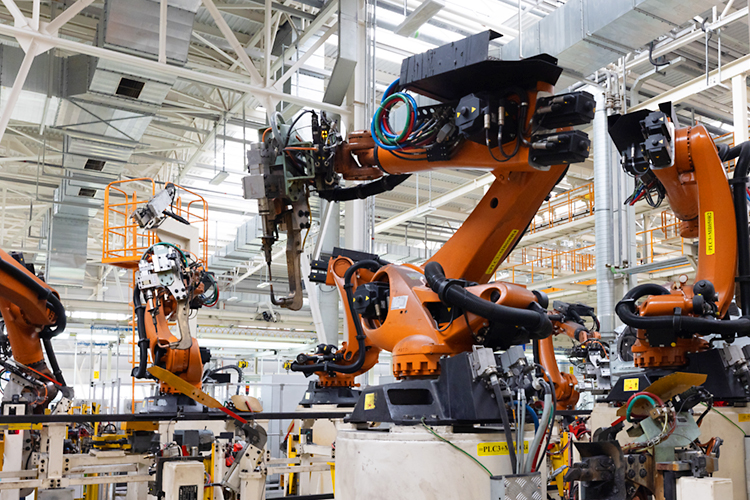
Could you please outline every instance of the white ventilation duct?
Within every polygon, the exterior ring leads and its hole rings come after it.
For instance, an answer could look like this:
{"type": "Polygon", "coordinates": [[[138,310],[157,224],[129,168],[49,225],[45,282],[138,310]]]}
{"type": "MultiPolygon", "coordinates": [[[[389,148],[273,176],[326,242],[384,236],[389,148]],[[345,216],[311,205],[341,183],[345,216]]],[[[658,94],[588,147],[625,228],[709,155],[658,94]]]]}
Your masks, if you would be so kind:
{"type": "MultiPolygon", "coordinates": [[[[578,78],[569,76],[571,72],[582,78],[611,63],[628,53],[636,50],[665,33],[712,8],[716,4],[715,0],[570,0],[521,34],[521,56],[526,57],[546,53],[558,58],[560,66],[569,71],[561,76],[558,86],[565,87],[575,82],[578,78]]],[[[502,58],[506,60],[519,59],[519,39],[515,38],[502,48],[502,58]]]]}
{"type": "MultiPolygon", "coordinates": [[[[55,208],[50,224],[47,258],[47,280],[54,285],[83,286],[87,252],[88,220],[102,207],[104,188],[109,182],[118,178],[174,83],[175,79],[117,63],[84,55],[58,57],[46,52],[35,59],[12,119],[27,123],[40,124],[64,135],[62,164],[66,176],[55,193],[55,208]]],[[[154,59],[158,58],[160,0],[105,0],[98,31],[97,46],[154,59]]],[[[201,0],[168,0],[166,60],[172,64],[182,65],[186,63],[194,18],[201,0]]],[[[0,106],[6,99],[24,55],[19,47],[1,46],[0,51],[0,106]]]]}

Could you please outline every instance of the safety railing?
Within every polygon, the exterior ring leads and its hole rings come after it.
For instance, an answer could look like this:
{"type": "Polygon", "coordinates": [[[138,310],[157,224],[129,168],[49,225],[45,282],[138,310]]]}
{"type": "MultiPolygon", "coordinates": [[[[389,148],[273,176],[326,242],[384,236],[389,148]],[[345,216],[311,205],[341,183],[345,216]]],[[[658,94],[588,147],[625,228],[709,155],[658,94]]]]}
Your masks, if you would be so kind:
{"type": "Polygon", "coordinates": [[[156,233],[141,229],[131,217],[136,210],[147,203],[156,194],[156,186],[152,179],[142,178],[133,180],[111,182],[105,190],[104,205],[104,225],[102,263],[121,267],[136,268],[142,253],[157,241],[156,233]],[[137,192],[136,186],[141,187],[137,192]]]}
{"type": "MultiPolygon", "coordinates": [[[[147,178],[111,182],[106,188],[104,202],[104,228],[102,258],[103,263],[131,269],[136,268],[141,257],[145,251],[159,240],[154,231],[141,229],[132,217],[133,212],[145,205],[156,193],[156,186],[154,180],[147,178]]],[[[195,259],[207,264],[208,244],[208,207],[204,198],[195,192],[181,186],[176,186],[178,191],[171,211],[199,229],[199,247],[195,259]],[[185,201],[182,197],[190,199],[185,201]]]]}
{"type": "Polygon", "coordinates": [[[645,229],[636,233],[637,245],[637,250],[639,254],[638,263],[640,264],[653,263],[656,257],[663,257],[669,255],[682,255],[682,239],[679,233],[680,220],[670,211],[664,211],[660,213],[661,223],[659,226],[645,229]],[[666,250],[662,247],[672,240],[680,240],[679,250],[666,250]],[[658,247],[661,247],[658,253],[654,249],[658,247]]]}
{"type": "Polygon", "coordinates": [[[520,262],[504,266],[498,271],[503,275],[510,273],[506,281],[515,282],[517,277],[521,283],[532,283],[536,280],[554,278],[563,275],[575,274],[593,269],[595,264],[595,259],[593,251],[595,245],[586,246],[563,251],[546,249],[542,247],[530,247],[519,250],[517,257],[520,262]],[[523,275],[524,279],[520,280],[523,275]]]}
{"type": "Polygon", "coordinates": [[[526,234],[532,234],[547,229],[560,226],[583,217],[594,215],[594,186],[592,182],[567,191],[551,199],[543,204],[537,212],[526,234]]]}
{"type": "MultiPolygon", "coordinates": [[[[564,276],[570,276],[595,269],[595,244],[565,250],[560,250],[541,247],[526,247],[513,252],[504,265],[500,267],[494,278],[521,284],[528,284],[564,276]]],[[[679,234],[680,222],[671,211],[664,210],[660,215],[660,225],[636,232],[637,248],[639,254],[638,265],[683,254],[682,239],[679,234]],[[671,250],[665,249],[666,244],[679,241],[679,249],[671,250]]]]}

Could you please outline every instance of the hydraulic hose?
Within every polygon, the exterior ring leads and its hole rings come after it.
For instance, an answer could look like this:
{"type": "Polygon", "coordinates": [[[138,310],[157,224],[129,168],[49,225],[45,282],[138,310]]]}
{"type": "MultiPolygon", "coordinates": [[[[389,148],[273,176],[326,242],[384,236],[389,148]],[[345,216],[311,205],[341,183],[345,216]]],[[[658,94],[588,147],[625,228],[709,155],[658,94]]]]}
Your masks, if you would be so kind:
{"type": "Polygon", "coordinates": [[[203,375],[202,380],[205,381],[209,377],[217,373],[228,370],[234,370],[238,375],[240,382],[244,374],[241,368],[237,365],[227,365],[221,367],[206,371],[203,375]]]}
{"type": "Polygon", "coordinates": [[[511,462],[512,470],[516,472],[517,460],[509,418],[504,399],[499,383],[499,379],[494,374],[491,379],[491,384],[498,406],[509,453],[509,457],[511,462]]]}
{"type": "Polygon", "coordinates": [[[738,268],[738,277],[740,292],[740,305],[743,315],[750,315],[750,236],[748,228],[748,210],[746,198],[746,192],[748,177],[748,173],[750,169],[750,142],[745,142],[733,148],[720,148],[719,152],[722,162],[737,158],[733,177],[730,182],[733,194],[733,201],[735,213],[737,234],[738,268]]]}
{"type": "Polygon", "coordinates": [[[51,338],[63,332],[66,326],[66,316],[64,307],[57,296],[48,288],[40,284],[28,274],[11,263],[4,260],[0,259],[0,270],[8,274],[22,285],[35,293],[41,299],[45,299],[47,303],[47,307],[55,313],[56,319],[54,324],[49,326],[45,326],[39,334],[40,338],[45,339],[51,338]]]}
{"type": "Polygon", "coordinates": [[[148,351],[150,346],[150,342],[147,335],[145,325],[145,312],[146,308],[141,300],[140,287],[136,284],[134,288],[133,301],[136,318],[139,340],[138,339],[139,355],[139,364],[133,371],[133,377],[140,379],[147,378],[148,351]]]}
{"type": "Polygon", "coordinates": [[[42,341],[44,346],[51,369],[55,379],[63,386],[66,386],[66,384],[52,345],[51,339],[47,338],[42,341]]]}
{"type": "Polygon", "coordinates": [[[340,202],[366,198],[392,190],[410,177],[410,174],[402,175],[388,175],[374,181],[345,188],[337,188],[319,191],[318,194],[321,198],[331,202],[340,202]]]}
{"type": "Polygon", "coordinates": [[[543,402],[543,411],[541,421],[541,425],[538,426],[531,444],[524,466],[524,472],[530,473],[534,465],[535,459],[537,456],[537,450],[541,444],[542,440],[546,434],[549,426],[549,419],[551,415],[553,404],[551,389],[549,385],[545,382],[543,386],[545,390],[545,394],[543,402]]]}
{"type": "Polygon", "coordinates": [[[720,320],[709,318],[695,317],[678,314],[663,316],[640,316],[636,311],[636,302],[639,298],[649,295],[664,295],[670,293],[664,288],[655,284],[642,284],[631,289],[617,305],[615,310],[619,318],[628,326],[641,329],[654,329],[669,330],[676,334],[682,333],[717,334],[735,334],[750,335],[750,317],[743,317],[733,320],[720,320]]]}
{"type": "Polygon", "coordinates": [[[442,266],[437,262],[433,261],[427,263],[425,267],[425,277],[432,290],[436,292],[443,303],[456,307],[492,321],[515,325],[526,328],[535,338],[542,339],[551,335],[553,329],[552,324],[545,310],[535,302],[529,306],[533,308],[536,304],[537,309],[522,309],[501,305],[481,298],[464,289],[461,282],[446,278],[442,266]]]}
{"type": "Polygon", "coordinates": [[[328,362],[318,363],[310,365],[304,365],[293,362],[290,369],[308,374],[319,371],[334,372],[345,374],[350,374],[358,372],[364,364],[366,356],[365,335],[359,315],[353,310],[353,285],[351,281],[356,271],[363,268],[367,268],[374,271],[382,267],[380,263],[374,260],[363,260],[355,263],[347,269],[344,275],[344,285],[347,301],[347,307],[355,325],[356,333],[356,337],[358,344],[358,359],[352,364],[348,365],[344,365],[328,362]]]}

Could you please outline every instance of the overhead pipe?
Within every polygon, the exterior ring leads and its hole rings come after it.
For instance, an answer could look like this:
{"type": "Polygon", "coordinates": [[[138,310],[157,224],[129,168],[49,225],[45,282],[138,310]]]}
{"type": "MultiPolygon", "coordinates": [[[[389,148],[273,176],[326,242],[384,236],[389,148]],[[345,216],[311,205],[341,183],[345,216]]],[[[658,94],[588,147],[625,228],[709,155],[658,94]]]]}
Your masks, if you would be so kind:
{"type": "Polygon", "coordinates": [[[608,132],[606,99],[604,93],[598,91],[595,95],[596,101],[596,109],[593,124],[594,178],[595,208],[595,231],[596,243],[595,247],[597,295],[597,312],[601,325],[600,332],[603,338],[607,339],[614,338],[614,279],[609,267],[612,263],[614,258],[614,247],[612,193],[612,176],[610,160],[611,156],[608,132]]]}

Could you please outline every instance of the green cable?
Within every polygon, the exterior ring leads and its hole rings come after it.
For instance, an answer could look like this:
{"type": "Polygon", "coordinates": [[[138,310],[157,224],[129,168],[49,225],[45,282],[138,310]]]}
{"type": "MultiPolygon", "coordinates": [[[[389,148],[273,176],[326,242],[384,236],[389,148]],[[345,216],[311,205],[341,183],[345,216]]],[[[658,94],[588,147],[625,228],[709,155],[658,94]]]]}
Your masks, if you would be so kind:
{"type": "Polygon", "coordinates": [[[396,146],[406,138],[406,134],[412,122],[413,117],[408,99],[404,96],[399,94],[394,94],[386,99],[378,108],[375,113],[373,120],[375,124],[374,128],[379,140],[385,144],[392,146],[396,146]],[[381,115],[386,110],[385,106],[393,100],[401,100],[407,107],[407,120],[405,126],[396,138],[389,138],[384,135],[381,130],[381,115]]]}
{"type": "MultiPolygon", "coordinates": [[[[711,407],[711,409],[733,425],[737,428],[744,434],[746,434],[744,430],[736,423],[728,417],[714,407],[711,407]]],[[[703,405],[707,407],[709,406],[705,403],[700,403],[703,405]]]]}
{"type": "Polygon", "coordinates": [[[462,453],[468,457],[481,467],[491,478],[493,475],[490,470],[485,466],[475,457],[463,449],[459,447],[447,439],[439,435],[435,430],[425,423],[425,417],[422,417],[421,421],[421,425],[437,438],[443,441],[462,453]]]}
{"type": "Polygon", "coordinates": [[[634,404],[641,399],[645,399],[649,401],[654,408],[658,406],[654,399],[649,396],[645,394],[639,394],[632,399],[627,408],[626,413],[626,419],[628,422],[632,422],[631,418],[631,414],[634,404]]]}

